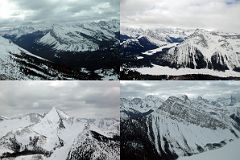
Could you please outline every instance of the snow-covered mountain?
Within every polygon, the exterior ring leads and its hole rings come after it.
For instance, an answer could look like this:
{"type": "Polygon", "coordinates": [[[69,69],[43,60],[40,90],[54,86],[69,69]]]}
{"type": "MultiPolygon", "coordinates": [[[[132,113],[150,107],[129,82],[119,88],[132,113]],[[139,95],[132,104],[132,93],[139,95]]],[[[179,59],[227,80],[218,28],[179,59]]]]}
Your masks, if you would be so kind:
{"type": "Polygon", "coordinates": [[[53,25],[52,27],[47,34],[42,37],[38,42],[39,43],[43,45],[51,46],[54,50],[63,51],[81,52],[90,51],[96,51],[100,49],[102,43],[114,40],[117,44],[118,40],[115,34],[120,31],[118,30],[119,22],[115,20],[107,22],[102,21],[97,23],[96,22],[84,24],[74,24],[68,25],[70,24],[62,25],[53,25]]]}
{"type": "MultiPolygon", "coordinates": [[[[148,29],[135,28],[121,27],[121,35],[130,37],[126,39],[132,40],[130,39],[137,39],[140,37],[146,37],[150,41],[160,47],[169,43],[181,42],[184,41],[189,34],[193,33],[193,30],[189,30],[177,28],[176,29],[166,28],[148,29]]],[[[124,39],[121,39],[123,44],[124,43],[125,43],[124,39]]]]}
{"type": "MultiPolygon", "coordinates": [[[[235,33],[214,32],[201,29],[192,30],[180,29],[143,29],[121,28],[121,53],[123,60],[128,59],[133,64],[127,68],[132,68],[143,74],[156,75],[168,75],[168,71],[170,75],[182,75],[193,74],[216,75],[220,71],[229,71],[236,72],[236,74],[228,74],[229,77],[239,77],[240,60],[240,35],[235,33]],[[149,40],[148,47],[151,43],[153,47],[149,48],[144,44],[139,42],[139,37],[144,37],[149,40]],[[154,67],[148,69],[147,73],[137,69],[140,63],[141,66],[154,67]],[[160,66],[158,73],[154,73],[156,69],[155,65],[160,66]],[[144,57],[140,60],[135,57],[142,56],[144,57]],[[186,69],[185,72],[181,70],[181,71],[177,69],[186,69]],[[214,70],[216,74],[211,74],[214,70]],[[194,71],[194,72],[188,70],[190,69],[194,71]],[[235,75],[239,73],[239,76],[235,75]],[[135,60],[134,63],[131,61],[135,60]]],[[[122,65],[124,66],[129,65],[128,61],[122,65]]],[[[218,77],[223,77],[220,73],[218,77]]]]}
{"type": "Polygon", "coordinates": [[[45,79],[43,80],[66,79],[97,79],[112,79],[118,79],[118,75],[115,73],[114,69],[100,69],[95,71],[94,73],[90,73],[90,71],[85,68],[81,68],[80,70],[75,70],[70,67],[51,61],[35,55],[24,49],[20,47],[10,40],[7,39],[0,36],[0,79],[5,80],[26,80],[30,79],[34,80],[38,80],[45,79]]]}
{"type": "Polygon", "coordinates": [[[16,41],[26,41],[26,36],[33,37],[34,42],[51,48],[52,50],[59,51],[79,52],[94,51],[101,49],[104,42],[112,41],[116,42],[116,46],[118,41],[117,34],[119,31],[119,20],[110,20],[108,21],[91,22],[85,23],[77,23],[55,24],[49,25],[51,24],[40,24],[21,26],[16,27],[7,31],[1,32],[1,35],[15,40],[16,41]]]}
{"type": "Polygon", "coordinates": [[[64,71],[69,71],[72,77],[79,77],[73,79],[96,79],[109,80],[118,79],[119,69],[119,20],[110,20],[108,21],[103,21],[82,23],[78,22],[54,24],[31,24],[8,29],[0,30],[0,35],[32,54],[52,62],[56,64],[61,69],[64,71]]]}
{"type": "Polygon", "coordinates": [[[131,111],[135,110],[141,112],[145,112],[151,109],[154,110],[160,106],[163,102],[164,100],[155,96],[149,95],[143,99],[139,98],[135,98],[131,100],[125,98],[121,98],[120,105],[120,109],[123,110],[127,111],[131,111]]]}
{"type": "Polygon", "coordinates": [[[102,119],[98,120],[94,119],[82,119],[71,117],[62,111],[55,108],[51,108],[53,109],[43,116],[39,114],[30,114],[13,118],[8,118],[4,120],[0,121],[0,125],[4,130],[0,130],[0,158],[14,158],[12,157],[20,158],[24,156],[28,159],[32,159],[35,157],[39,157],[43,159],[55,160],[56,159],[63,160],[88,159],[120,159],[120,145],[119,138],[120,134],[119,127],[119,121],[115,119],[111,119],[111,123],[109,123],[109,119],[102,119]],[[108,124],[107,127],[97,125],[99,121],[104,124],[108,124]]]}
{"type": "Polygon", "coordinates": [[[53,79],[64,79],[64,74],[59,71],[54,63],[51,62],[38,56],[34,55],[22,48],[18,46],[11,41],[4,38],[0,36],[0,79],[53,79]]]}
{"type": "Polygon", "coordinates": [[[228,38],[221,36],[214,32],[210,32],[198,29],[194,33],[187,37],[185,41],[167,51],[167,56],[162,57],[163,60],[167,59],[166,61],[170,62],[170,58],[175,67],[179,68],[182,67],[186,67],[196,69],[205,68],[217,70],[237,70],[238,67],[240,67],[240,55],[239,57],[240,49],[240,44],[239,46],[240,38],[228,38]]]}
{"type": "Polygon", "coordinates": [[[235,141],[240,135],[239,110],[240,106],[237,102],[232,105],[228,105],[221,106],[214,101],[209,100],[199,97],[196,99],[190,99],[186,96],[178,97],[171,96],[167,100],[156,103],[152,100],[152,103],[146,101],[144,97],[143,99],[138,98],[138,103],[133,103],[137,99],[127,99],[125,98],[121,99],[121,143],[122,141],[121,151],[123,159],[167,159],[165,160],[176,159],[179,157],[188,156],[222,147],[232,141],[235,141]],[[144,103],[151,104],[147,111],[143,109],[135,104],[142,104],[144,103]]]}

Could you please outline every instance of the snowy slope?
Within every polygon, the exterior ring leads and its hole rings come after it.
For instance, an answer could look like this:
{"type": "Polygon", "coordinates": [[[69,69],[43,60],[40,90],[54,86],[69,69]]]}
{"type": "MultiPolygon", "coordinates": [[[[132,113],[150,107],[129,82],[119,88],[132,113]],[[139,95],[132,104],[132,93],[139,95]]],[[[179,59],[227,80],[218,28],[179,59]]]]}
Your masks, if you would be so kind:
{"type": "Polygon", "coordinates": [[[91,51],[95,51],[100,49],[100,45],[105,41],[108,41],[113,40],[117,41],[116,36],[116,32],[118,32],[119,22],[113,20],[113,21],[104,22],[104,21],[99,22],[95,22],[83,24],[69,24],[61,25],[59,24],[53,25],[49,32],[44,36],[40,39],[38,43],[45,45],[50,46],[55,50],[62,51],[71,51],[78,52],[91,51]]]}
{"type": "MultiPolygon", "coordinates": [[[[178,41],[180,42],[184,40],[189,34],[193,32],[193,30],[189,30],[176,28],[163,28],[149,29],[135,28],[121,27],[121,33],[122,35],[126,35],[134,39],[138,38],[139,37],[147,37],[152,43],[156,44],[160,47],[170,43],[173,43],[178,41]]],[[[124,43],[123,41],[122,43],[124,43]]]]}
{"type": "Polygon", "coordinates": [[[0,30],[0,34],[1,36],[8,35],[14,36],[15,38],[19,38],[24,35],[32,33],[39,31],[43,32],[47,32],[51,27],[51,25],[49,24],[31,24],[27,25],[21,26],[16,26],[16,27],[5,30],[0,30]]]}
{"type": "Polygon", "coordinates": [[[16,45],[12,42],[0,36],[0,79],[19,79],[17,80],[24,79],[53,79],[61,76],[63,75],[56,70],[49,67],[52,67],[52,63],[40,57],[36,56],[32,54],[20,47],[16,45]]]}
{"type": "Polygon", "coordinates": [[[9,119],[1,121],[0,124],[5,130],[0,130],[0,158],[3,158],[5,156],[9,156],[16,154],[17,158],[22,158],[20,157],[29,158],[34,157],[33,153],[37,157],[41,157],[45,159],[53,160],[58,159],[60,160],[73,159],[69,157],[70,152],[74,152],[75,158],[80,156],[85,153],[80,153],[76,154],[74,150],[74,146],[77,146],[78,149],[83,147],[80,142],[84,141],[83,144],[88,143],[88,147],[83,150],[88,153],[92,160],[96,158],[100,159],[104,159],[103,155],[112,158],[119,158],[119,140],[113,138],[116,136],[119,136],[119,122],[114,119],[101,119],[97,120],[83,119],[77,119],[69,116],[62,111],[54,108],[43,117],[40,116],[36,121],[36,117],[31,114],[24,117],[20,116],[16,118],[12,118],[11,119],[11,124],[9,119]],[[83,137],[90,135],[86,133],[92,133],[92,141],[90,142],[83,137]],[[110,141],[102,141],[102,138],[108,139],[110,141]],[[30,154],[28,155],[30,156],[24,157],[24,153],[30,154]],[[106,150],[104,150],[100,147],[106,146],[106,150]],[[94,154],[89,151],[95,150],[94,154]],[[16,125],[15,119],[19,121],[16,125]],[[101,137],[99,140],[99,136],[101,137]],[[113,145],[114,147],[110,147],[113,145]]]}
{"type": "Polygon", "coordinates": [[[135,59],[139,61],[134,62],[132,66],[125,62],[130,70],[135,70],[144,75],[169,75],[178,76],[190,74],[199,74],[216,76],[223,77],[239,77],[238,73],[240,66],[240,35],[235,33],[213,32],[201,29],[192,30],[180,29],[144,29],[124,28],[121,28],[122,39],[121,40],[121,45],[123,57],[127,59],[132,63],[134,55],[136,55],[135,59]],[[153,44],[155,44],[159,47],[153,48],[148,48],[148,49],[139,43],[138,37],[145,37],[153,44]],[[154,67],[146,67],[142,68],[144,62],[146,63],[145,66],[149,66],[149,60],[154,67]],[[145,58],[139,59],[141,56],[145,58]],[[136,65],[139,68],[134,68],[136,65]],[[143,46],[144,49],[140,48],[143,46]]]}
{"type": "MultiPolygon", "coordinates": [[[[118,55],[119,39],[119,28],[120,24],[119,20],[113,20],[90,22],[79,22],[51,24],[27,24],[23,26],[17,26],[11,29],[6,30],[0,29],[0,35],[19,46],[20,50],[27,51],[33,54],[48,60],[48,62],[43,62],[43,59],[39,60],[34,58],[23,55],[23,51],[18,53],[21,54],[21,59],[19,58],[21,65],[18,66],[12,64],[13,69],[4,69],[4,72],[10,72],[3,75],[0,74],[0,79],[77,79],[89,79],[114,80],[119,79],[119,74],[118,63],[119,59],[118,55]],[[22,75],[18,71],[27,72],[28,76],[22,75]],[[17,72],[14,74],[20,74],[10,78],[12,72],[17,72]],[[22,61],[22,55],[24,59],[28,59],[27,62],[22,61]],[[28,67],[30,64],[33,68],[28,67]],[[27,67],[23,66],[22,65],[27,65],[27,67]],[[22,69],[17,69],[19,67],[22,69]]],[[[7,61],[3,64],[0,67],[6,65],[7,61]]]]}
{"type": "Polygon", "coordinates": [[[240,47],[235,45],[235,44],[239,42],[239,39],[232,39],[230,40],[226,38],[210,32],[203,30],[196,29],[194,33],[187,37],[186,40],[177,46],[170,49],[167,53],[168,57],[171,57],[171,61],[181,67],[200,68],[206,68],[220,70],[225,70],[227,69],[232,70],[240,65],[239,55],[238,54],[240,51],[240,47]]]}
{"type": "Polygon", "coordinates": [[[173,96],[162,102],[156,109],[153,99],[151,107],[149,107],[148,111],[143,112],[142,108],[135,104],[142,104],[147,98],[127,100],[124,98],[121,99],[121,135],[123,134],[122,142],[124,146],[123,157],[128,157],[131,152],[135,153],[142,152],[148,152],[148,155],[141,154],[129,156],[133,159],[137,159],[142,156],[146,156],[150,159],[154,157],[157,159],[175,159],[178,157],[187,156],[222,147],[230,142],[240,137],[239,109],[238,102],[234,102],[233,106],[228,105],[222,106],[216,101],[212,101],[199,97],[196,99],[190,99],[186,96],[178,97],[173,96]],[[137,101],[139,103],[129,103],[129,101],[137,101]],[[155,108],[154,110],[150,108],[155,108]]]}
{"type": "Polygon", "coordinates": [[[2,137],[8,133],[8,132],[13,131],[17,129],[26,127],[36,123],[39,122],[42,117],[41,115],[37,114],[27,114],[27,115],[11,118],[5,119],[2,121],[0,121],[0,129],[1,127],[0,137],[2,137]]]}
{"type": "Polygon", "coordinates": [[[31,24],[22,26],[18,26],[14,28],[7,30],[0,31],[0,35],[7,37],[16,41],[19,43],[27,43],[31,38],[32,44],[37,43],[51,48],[51,49],[56,51],[75,52],[95,51],[103,48],[101,47],[106,47],[105,43],[110,41],[115,43],[110,46],[110,42],[108,47],[112,47],[119,44],[119,41],[117,37],[117,33],[119,33],[119,28],[120,24],[118,20],[114,19],[113,20],[93,22],[88,22],[84,23],[80,22],[69,23],[47,24],[31,24]]]}
{"type": "Polygon", "coordinates": [[[214,160],[238,160],[240,156],[240,153],[238,149],[240,148],[240,142],[239,140],[235,140],[235,141],[229,143],[223,147],[212,151],[209,151],[195,155],[187,157],[181,157],[177,160],[205,160],[209,159],[214,160]]]}

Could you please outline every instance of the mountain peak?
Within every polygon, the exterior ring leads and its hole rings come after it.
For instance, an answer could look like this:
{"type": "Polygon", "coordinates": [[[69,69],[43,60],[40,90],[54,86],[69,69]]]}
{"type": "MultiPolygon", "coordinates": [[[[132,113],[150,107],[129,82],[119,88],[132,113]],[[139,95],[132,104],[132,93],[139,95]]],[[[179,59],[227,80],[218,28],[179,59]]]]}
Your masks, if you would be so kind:
{"type": "Polygon", "coordinates": [[[59,129],[61,129],[65,128],[65,123],[69,118],[69,116],[67,114],[60,110],[54,107],[45,115],[45,116],[41,121],[33,126],[33,130],[40,134],[42,134],[46,136],[50,135],[54,133],[58,132],[59,129]]]}
{"type": "Polygon", "coordinates": [[[182,95],[182,97],[185,101],[190,99],[188,97],[187,95],[186,95],[182,95]]]}
{"type": "Polygon", "coordinates": [[[196,29],[195,29],[194,33],[204,33],[207,32],[203,29],[200,29],[198,28],[196,29]]]}
{"type": "Polygon", "coordinates": [[[132,103],[137,104],[142,103],[142,99],[140,98],[133,98],[131,101],[132,103]]]}
{"type": "Polygon", "coordinates": [[[197,99],[198,100],[203,100],[203,97],[202,96],[198,96],[197,99]]]}
{"type": "Polygon", "coordinates": [[[190,100],[188,96],[187,95],[183,95],[181,96],[171,96],[166,100],[168,101],[181,102],[188,103],[189,105],[191,101],[190,100]]]}
{"type": "Polygon", "coordinates": [[[149,99],[154,99],[159,97],[152,95],[151,95],[147,95],[146,98],[149,99]]]}
{"type": "Polygon", "coordinates": [[[163,101],[160,97],[153,95],[147,95],[145,98],[145,100],[158,101],[156,100],[161,101],[163,102],[163,101]]]}
{"type": "Polygon", "coordinates": [[[60,110],[55,107],[54,107],[45,115],[44,119],[45,118],[52,121],[57,121],[58,123],[59,119],[69,119],[69,116],[67,114],[60,110]]]}

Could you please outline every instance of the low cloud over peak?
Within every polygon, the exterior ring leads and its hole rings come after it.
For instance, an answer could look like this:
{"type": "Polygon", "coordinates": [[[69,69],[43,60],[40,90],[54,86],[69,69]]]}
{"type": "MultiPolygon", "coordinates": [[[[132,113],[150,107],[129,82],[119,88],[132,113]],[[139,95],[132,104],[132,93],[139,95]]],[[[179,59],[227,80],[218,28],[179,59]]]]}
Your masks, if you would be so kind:
{"type": "Polygon", "coordinates": [[[230,32],[239,32],[240,25],[239,21],[240,9],[240,5],[239,0],[213,0],[209,1],[207,0],[166,0],[138,0],[137,5],[135,0],[121,0],[121,25],[138,26],[148,26],[171,27],[194,28],[202,28],[212,30],[216,30],[230,32]]]}
{"type": "Polygon", "coordinates": [[[236,81],[159,81],[144,81],[134,82],[128,81],[125,81],[121,82],[121,97],[125,98],[129,98],[138,97],[142,98],[148,95],[154,95],[164,99],[169,97],[170,96],[179,96],[186,95],[190,97],[191,98],[195,98],[199,96],[201,96],[208,99],[214,99],[222,97],[229,97],[233,94],[235,94],[240,95],[239,89],[240,85],[240,82],[236,81]]]}
{"type": "Polygon", "coordinates": [[[102,1],[95,0],[39,0],[35,1],[23,0],[0,0],[0,27],[11,26],[18,24],[27,23],[40,23],[44,22],[53,23],[64,22],[81,21],[98,20],[102,20],[115,18],[119,18],[119,0],[100,0],[102,1]]]}
{"type": "Polygon", "coordinates": [[[9,81],[5,81],[0,83],[0,115],[9,117],[14,116],[21,114],[32,113],[46,113],[51,110],[52,107],[55,107],[64,111],[70,115],[77,117],[91,118],[108,117],[119,117],[119,95],[120,93],[119,82],[83,82],[71,81],[67,82],[57,81],[15,81],[13,82],[9,81]]]}

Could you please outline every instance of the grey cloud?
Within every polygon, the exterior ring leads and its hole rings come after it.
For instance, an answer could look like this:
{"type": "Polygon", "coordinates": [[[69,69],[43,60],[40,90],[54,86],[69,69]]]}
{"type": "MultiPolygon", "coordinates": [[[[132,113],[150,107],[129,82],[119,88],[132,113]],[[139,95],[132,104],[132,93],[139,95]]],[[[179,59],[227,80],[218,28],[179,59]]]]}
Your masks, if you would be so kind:
{"type": "Polygon", "coordinates": [[[15,82],[7,81],[2,81],[0,84],[0,98],[1,102],[0,107],[0,115],[8,116],[12,116],[16,115],[36,112],[45,113],[49,111],[52,107],[56,107],[63,110],[71,115],[79,117],[83,117],[92,116],[89,118],[100,117],[119,117],[119,96],[120,92],[119,89],[120,87],[118,82],[90,82],[80,81],[82,82],[74,81],[65,82],[53,81],[13,81],[15,82]]]}
{"type": "Polygon", "coordinates": [[[5,12],[11,12],[8,19],[0,17],[0,26],[4,26],[8,25],[10,26],[18,24],[31,23],[31,22],[38,23],[44,22],[53,23],[79,21],[110,19],[111,18],[119,18],[120,14],[119,12],[120,8],[119,0],[100,0],[102,1],[96,0],[38,0],[34,1],[24,0],[7,0],[8,5],[6,4],[4,5],[11,6],[15,6],[14,11],[10,8],[5,12]],[[22,19],[17,17],[23,16],[25,17],[22,19]]]}
{"type": "Polygon", "coordinates": [[[121,97],[126,97],[130,98],[137,97],[142,97],[142,98],[148,95],[155,95],[164,98],[166,98],[170,96],[174,96],[187,95],[192,98],[199,96],[200,96],[211,99],[215,99],[219,97],[225,96],[229,96],[232,94],[240,94],[239,87],[240,89],[240,82],[236,81],[142,81],[136,82],[124,81],[122,82],[121,83],[121,97]]]}
{"type": "Polygon", "coordinates": [[[229,32],[239,32],[240,24],[238,20],[240,12],[240,5],[239,1],[233,0],[214,0],[210,1],[206,0],[178,0],[180,1],[172,0],[139,0],[137,4],[135,0],[121,0],[121,24],[124,25],[131,26],[154,27],[172,27],[195,28],[203,28],[211,30],[217,30],[229,32]],[[231,5],[228,4],[232,1],[231,5]]]}

